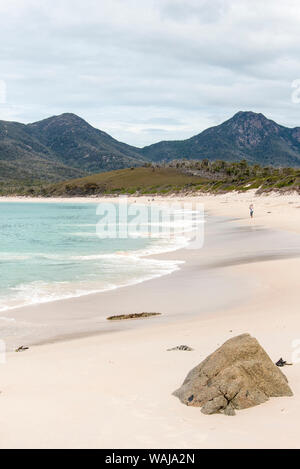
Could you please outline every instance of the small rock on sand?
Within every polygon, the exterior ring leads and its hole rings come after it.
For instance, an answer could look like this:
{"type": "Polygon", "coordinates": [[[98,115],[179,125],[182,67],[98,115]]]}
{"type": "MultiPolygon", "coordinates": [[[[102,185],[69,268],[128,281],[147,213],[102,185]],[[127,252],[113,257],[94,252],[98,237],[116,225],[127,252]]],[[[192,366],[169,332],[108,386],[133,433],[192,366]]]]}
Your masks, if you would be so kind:
{"type": "Polygon", "coordinates": [[[22,352],[29,350],[29,347],[24,346],[20,346],[20,347],[16,349],[16,351],[17,353],[22,352]]]}
{"type": "Polygon", "coordinates": [[[130,314],[116,315],[108,317],[107,320],[114,321],[122,320],[141,319],[157,316],[159,316],[162,314],[160,313],[144,312],[142,313],[134,313],[130,314]]]}
{"type": "Polygon", "coordinates": [[[166,350],[169,351],[192,351],[194,350],[190,347],[185,345],[179,345],[181,346],[177,346],[173,348],[166,350]]]}

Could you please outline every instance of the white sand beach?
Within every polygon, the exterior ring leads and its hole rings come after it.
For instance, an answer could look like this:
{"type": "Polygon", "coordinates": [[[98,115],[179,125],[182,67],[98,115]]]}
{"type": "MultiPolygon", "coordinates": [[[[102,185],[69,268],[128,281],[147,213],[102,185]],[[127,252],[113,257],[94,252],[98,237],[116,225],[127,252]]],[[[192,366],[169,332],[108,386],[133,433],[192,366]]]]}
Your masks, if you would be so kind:
{"type": "MultiPolygon", "coordinates": [[[[162,255],[166,258],[186,261],[181,269],[167,276],[108,292],[12,310],[4,315],[14,319],[24,333],[22,345],[30,345],[30,349],[23,353],[8,352],[6,364],[0,364],[0,448],[300,448],[298,422],[300,418],[300,365],[297,361],[297,351],[300,346],[299,283],[300,255],[300,195],[273,195],[257,197],[252,193],[217,196],[195,196],[190,199],[203,203],[206,211],[221,220],[208,231],[204,249],[197,253],[187,249],[162,255]],[[189,371],[229,338],[246,332],[255,336],[274,361],[282,357],[295,365],[283,368],[294,394],[292,398],[275,398],[260,406],[238,412],[234,418],[221,415],[205,416],[196,408],[183,406],[171,393],[181,385],[189,371]],[[110,324],[105,318],[111,314],[137,313],[143,311],[161,312],[163,316],[151,319],[110,324]],[[167,349],[182,344],[192,347],[194,352],[167,352],[167,349]],[[253,221],[249,219],[248,205],[254,203],[255,215],[253,221]]],[[[11,347],[17,345],[15,324],[10,331],[8,324],[5,338],[11,347]]],[[[139,203],[148,203],[148,198],[139,198],[139,203]]],[[[156,198],[155,203],[168,200],[156,198]]],[[[98,200],[80,199],[85,202],[98,200]]],[[[8,202],[16,199],[0,199],[8,202]]]]}

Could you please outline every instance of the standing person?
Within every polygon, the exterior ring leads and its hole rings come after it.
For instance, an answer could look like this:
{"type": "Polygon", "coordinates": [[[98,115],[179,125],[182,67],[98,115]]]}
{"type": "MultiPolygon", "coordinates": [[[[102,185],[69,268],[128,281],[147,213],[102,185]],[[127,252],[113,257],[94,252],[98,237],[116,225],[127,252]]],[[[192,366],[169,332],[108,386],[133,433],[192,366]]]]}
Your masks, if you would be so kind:
{"type": "Polygon", "coordinates": [[[254,205],[252,204],[251,203],[249,207],[250,213],[250,217],[253,218],[254,210],[254,205]]]}

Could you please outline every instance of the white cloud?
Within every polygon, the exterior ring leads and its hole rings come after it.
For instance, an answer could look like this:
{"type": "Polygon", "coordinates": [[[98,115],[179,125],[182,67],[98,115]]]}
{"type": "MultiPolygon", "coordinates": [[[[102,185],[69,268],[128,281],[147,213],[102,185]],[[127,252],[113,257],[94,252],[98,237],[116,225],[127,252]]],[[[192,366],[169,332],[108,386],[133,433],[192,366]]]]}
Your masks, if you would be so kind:
{"type": "Polygon", "coordinates": [[[0,80],[0,104],[5,104],[6,102],[6,94],[7,90],[6,83],[4,80],[0,80]]]}
{"type": "Polygon", "coordinates": [[[300,106],[291,101],[291,83],[300,77],[299,49],[300,39],[300,3],[296,0],[209,0],[150,0],[143,2],[136,0],[56,0],[42,2],[34,0],[0,0],[0,80],[7,82],[7,106],[0,106],[0,119],[16,119],[28,122],[64,112],[74,112],[116,137],[139,146],[168,138],[185,138],[223,120],[239,110],[251,110],[263,112],[269,117],[291,126],[300,125],[300,106]]]}

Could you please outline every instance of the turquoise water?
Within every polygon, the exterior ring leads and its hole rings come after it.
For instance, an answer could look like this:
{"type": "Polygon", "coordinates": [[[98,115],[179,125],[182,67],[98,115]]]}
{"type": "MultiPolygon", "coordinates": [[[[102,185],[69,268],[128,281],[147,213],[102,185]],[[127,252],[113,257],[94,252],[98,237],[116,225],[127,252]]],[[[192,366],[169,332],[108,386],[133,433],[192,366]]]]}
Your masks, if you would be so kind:
{"type": "Polygon", "coordinates": [[[172,272],[178,268],[178,263],[171,261],[160,261],[141,256],[146,253],[161,252],[178,247],[182,241],[173,240],[173,245],[169,240],[141,237],[134,239],[100,239],[96,234],[96,224],[99,220],[96,210],[96,204],[56,203],[6,203],[0,202],[0,311],[20,306],[89,294],[135,283],[172,272]]]}

